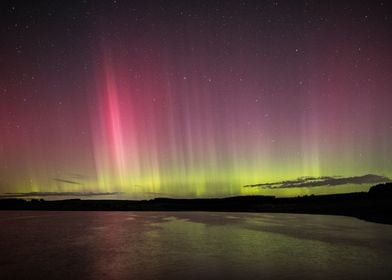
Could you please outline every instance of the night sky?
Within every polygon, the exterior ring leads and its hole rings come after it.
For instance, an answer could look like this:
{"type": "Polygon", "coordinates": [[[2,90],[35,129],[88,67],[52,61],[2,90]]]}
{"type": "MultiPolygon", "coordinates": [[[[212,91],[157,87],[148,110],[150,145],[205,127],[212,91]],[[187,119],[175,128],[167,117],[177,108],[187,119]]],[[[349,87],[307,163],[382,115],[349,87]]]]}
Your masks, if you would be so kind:
{"type": "Polygon", "coordinates": [[[57,192],[120,192],[131,198],[166,196],[198,197],[258,194],[286,196],[367,190],[370,184],[388,180],[392,175],[392,7],[390,1],[60,1],[1,1],[0,52],[0,193],[57,192]],[[290,185],[286,180],[323,180],[328,176],[326,184],[290,185]],[[338,178],[344,178],[336,184],[327,183],[338,178]]]}

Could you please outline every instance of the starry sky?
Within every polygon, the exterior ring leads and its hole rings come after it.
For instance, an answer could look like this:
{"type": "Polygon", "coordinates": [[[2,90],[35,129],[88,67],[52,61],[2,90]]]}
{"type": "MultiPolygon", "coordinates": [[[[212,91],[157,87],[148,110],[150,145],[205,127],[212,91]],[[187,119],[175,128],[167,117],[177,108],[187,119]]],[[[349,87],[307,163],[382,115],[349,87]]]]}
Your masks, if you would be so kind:
{"type": "Polygon", "coordinates": [[[388,1],[128,1],[123,0],[99,1],[7,1],[1,1],[0,33],[0,193],[114,193],[136,198],[164,196],[179,197],[212,197],[257,194],[287,196],[368,190],[369,184],[388,180],[392,175],[392,4],[388,1]],[[341,182],[336,184],[286,184],[299,181],[341,182]]]}

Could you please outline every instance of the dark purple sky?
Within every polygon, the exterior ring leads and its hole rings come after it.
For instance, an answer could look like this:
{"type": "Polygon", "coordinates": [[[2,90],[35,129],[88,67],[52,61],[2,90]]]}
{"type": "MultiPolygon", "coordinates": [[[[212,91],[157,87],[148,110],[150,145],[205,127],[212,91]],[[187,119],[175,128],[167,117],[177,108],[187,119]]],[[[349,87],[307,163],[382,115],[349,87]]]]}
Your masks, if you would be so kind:
{"type": "MultiPolygon", "coordinates": [[[[260,193],[291,195],[313,192],[319,193],[342,190],[328,187],[266,190],[241,186],[296,179],[302,176],[362,176],[366,173],[392,177],[392,48],[391,3],[387,1],[118,1],[1,1],[0,88],[0,192],[73,192],[81,191],[104,192],[121,191],[136,197],[151,195],[171,195],[200,196],[260,193]]],[[[355,190],[369,185],[350,185],[344,190],[355,190]]]]}

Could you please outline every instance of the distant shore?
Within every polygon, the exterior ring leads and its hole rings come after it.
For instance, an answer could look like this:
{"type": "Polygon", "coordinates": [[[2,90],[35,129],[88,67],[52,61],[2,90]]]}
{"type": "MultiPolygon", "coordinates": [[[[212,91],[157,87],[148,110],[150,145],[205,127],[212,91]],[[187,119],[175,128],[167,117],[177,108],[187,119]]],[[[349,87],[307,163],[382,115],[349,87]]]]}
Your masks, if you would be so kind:
{"type": "Polygon", "coordinates": [[[30,210],[53,211],[208,211],[231,212],[280,213],[318,214],[351,216],[368,221],[387,224],[392,224],[392,183],[386,183],[377,185],[370,188],[369,192],[363,192],[342,194],[326,195],[315,195],[287,198],[279,198],[272,196],[241,196],[221,198],[180,199],[164,198],[157,198],[150,200],[88,200],[74,199],[51,201],[46,201],[42,199],[37,199],[27,200],[15,198],[0,199],[0,210],[30,210]]]}

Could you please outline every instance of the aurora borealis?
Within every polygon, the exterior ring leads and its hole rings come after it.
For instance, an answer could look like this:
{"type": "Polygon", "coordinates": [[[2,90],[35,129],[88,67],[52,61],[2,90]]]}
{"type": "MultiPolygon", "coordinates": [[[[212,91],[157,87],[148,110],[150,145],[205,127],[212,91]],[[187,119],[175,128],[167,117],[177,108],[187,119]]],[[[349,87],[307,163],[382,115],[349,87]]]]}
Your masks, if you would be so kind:
{"type": "Polygon", "coordinates": [[[37,192],[121,192],[132,198],[164,196],[204,197],[246,194],[291,195],[366,190],[369,184],[274,189],[248,188],[243,186],[295,179],[301,177],[341,176],[350,177],[371,174],[392,178],[392,32],[391,3],[384,1],[118,1],[5,1],[1,2],[0,87],[0,193],[37,192]]]}

